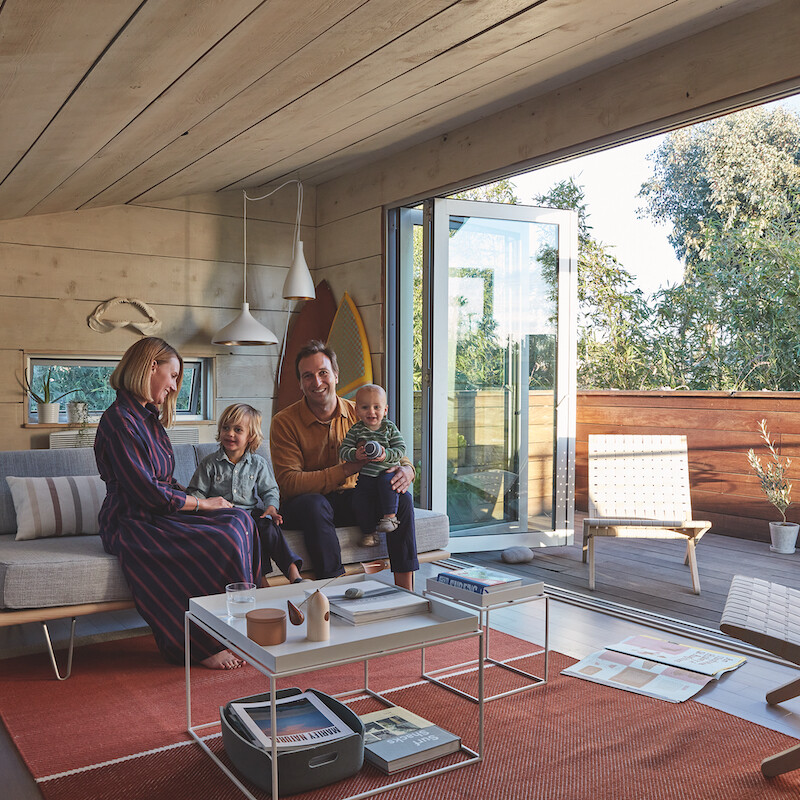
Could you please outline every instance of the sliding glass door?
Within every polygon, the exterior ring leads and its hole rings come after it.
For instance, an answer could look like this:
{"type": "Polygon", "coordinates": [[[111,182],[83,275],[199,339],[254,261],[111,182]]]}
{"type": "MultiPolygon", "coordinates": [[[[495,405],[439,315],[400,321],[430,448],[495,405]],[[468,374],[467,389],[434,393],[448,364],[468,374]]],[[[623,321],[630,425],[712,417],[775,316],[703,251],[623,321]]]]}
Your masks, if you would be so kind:
{"type": "Polygon", "coordinates": [[[389,217],[395,262],[389,291],[392,301],[389,374],[397,377],[392,386],[398,419],[413,449],[419,475],[415,488],[417,505],[449,513],[452,550],[494,549],[521,542],[532,544],[564,543],[572,528],[572,482],[574,455],[574,343],[576,223],[573,212],[436,198],[417,209],[401,209],[389,217]]]}

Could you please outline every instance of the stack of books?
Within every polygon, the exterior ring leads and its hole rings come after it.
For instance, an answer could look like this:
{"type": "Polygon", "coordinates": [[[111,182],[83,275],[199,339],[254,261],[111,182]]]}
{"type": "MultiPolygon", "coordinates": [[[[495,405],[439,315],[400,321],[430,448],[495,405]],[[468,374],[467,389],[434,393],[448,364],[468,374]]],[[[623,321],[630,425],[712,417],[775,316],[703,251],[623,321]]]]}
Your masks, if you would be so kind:
{"type": "Polygon", "coordinates": [[[508,574],[480,567],[471,567],[460,569],[439,573],[436,579],[438,583],[444,586],[451,586],[478,594],[485,594],[516,587],[522,584],[522,580],[508,574]]]}
{"type": "Polygon", "coordinates": [[[365,725],[364,756],[366,761],[373,764],[385,773],[390,774],[459,751],[461,746],[460,737],[401,707],[391,707],[360,716],[365,725]]]}
{"type": "MultiPolygon", "coordinates": [[[[331,613],[354,625],[369,623],[391,618],[429,612],[430,605],[428,600],[405,590],[374,580],[365,581],[345,586],[333,586],[321,590],[329,600],[331,613]],[[360,597],[349,598],[345,593],[355,588],[360,591],[360,597]]],[[[306,594],[312,594],[311,590],[307,590],[306,594]]]]}

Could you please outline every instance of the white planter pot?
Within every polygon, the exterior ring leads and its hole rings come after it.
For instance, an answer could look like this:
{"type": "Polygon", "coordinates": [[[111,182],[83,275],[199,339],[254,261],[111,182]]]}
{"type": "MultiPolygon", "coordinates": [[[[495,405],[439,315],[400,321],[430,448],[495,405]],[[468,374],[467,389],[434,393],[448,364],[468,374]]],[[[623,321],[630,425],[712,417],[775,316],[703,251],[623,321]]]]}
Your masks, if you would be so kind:
{"type": "Polygon", "coordinates": [[[60,404],[58,403],[37,403],[37,413],[38,423],[59,423],[60,404]]]}
{"type": "Polygon", "coordinates": [[[89,412],[88,407],[88,403],[84,401],[71,401],[67,403],[67,419],[70,424],[82,424],[88,422],[89,412]]]}
{"type": "Polygon", "coordinates": [[[783,554],[791,554],[795,552],[796,544],[800,528],[799,524],[795,523],[769,522],[771,542],[770,551],[783,554]]]}

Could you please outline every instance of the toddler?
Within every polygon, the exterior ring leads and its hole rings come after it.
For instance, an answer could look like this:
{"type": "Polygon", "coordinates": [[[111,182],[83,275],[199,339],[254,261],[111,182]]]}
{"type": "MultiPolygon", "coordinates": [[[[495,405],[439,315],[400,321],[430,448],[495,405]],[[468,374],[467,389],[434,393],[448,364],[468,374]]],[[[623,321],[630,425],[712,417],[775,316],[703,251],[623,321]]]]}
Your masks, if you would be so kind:
{"type": "Polygon", "coordinates": [[[203,498],[221,496],[236,506],[250,511],[256,522],[261,542],[262,558],[273,561],[291,583],[301,582],[300,570],[303,560],[291,550],[280,528],[284,518],[278,513],[279,491],[266,460],[255,452],[263,441],[261,413],[250,405],[239,403],[228,406],[223,412],[218,423],[217,439],[221,448],[203,459],[192,477],[188,489],[189,494],[203,498]],[[259,506],[259,501],[264,504],[263,512],[259,506]]]}
{"type": "Polygon", "coordinates": [[[397,518],[398,494],[391,486],[392,474],[386,470],[397,465],[405,453],[405,444],[401,433],[392,421],[386,418],[388,409],[385,392],[380,386],[368,384],[359,388],[355,398],[356,412],[359,419],[349,430],[341,443],[339,454],[343,461],[367,461],[360,471],[353,498],[353,508],[363,535],[361,542],[362,546],[374,546],[378,544],[377,531],[388,533],[393,532],[400,525],[397,518]],[[370,457],[365,450],[366,442],[377,442],[380,447],[377,455],[370,457]]]}

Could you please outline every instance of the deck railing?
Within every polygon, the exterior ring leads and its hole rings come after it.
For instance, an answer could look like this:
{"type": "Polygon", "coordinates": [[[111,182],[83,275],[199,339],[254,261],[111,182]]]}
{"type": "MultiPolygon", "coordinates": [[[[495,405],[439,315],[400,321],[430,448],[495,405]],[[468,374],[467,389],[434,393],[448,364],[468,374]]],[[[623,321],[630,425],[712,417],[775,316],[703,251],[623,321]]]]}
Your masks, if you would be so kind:
{"type": "Polygon", "coordinates": [[[685,434],[688,441],[693,517],[712,521],[714,533],[762,541],[769,541],[768,521],[780,519],[777,510],[766,501],[757,478],[748,465],[747,452],[751,447],[762,456],[765,452],[757,424],[764,418],[780,453],[795,459],[788,474],[794,483],[795,504],[787,510],[787,519],[800,523],[800,393],[746,392],[637,391],[581,391],[577,399],[576,483],[576,509],[587,509],[587,446],[589,433],[644,433],[685,434]]]}

